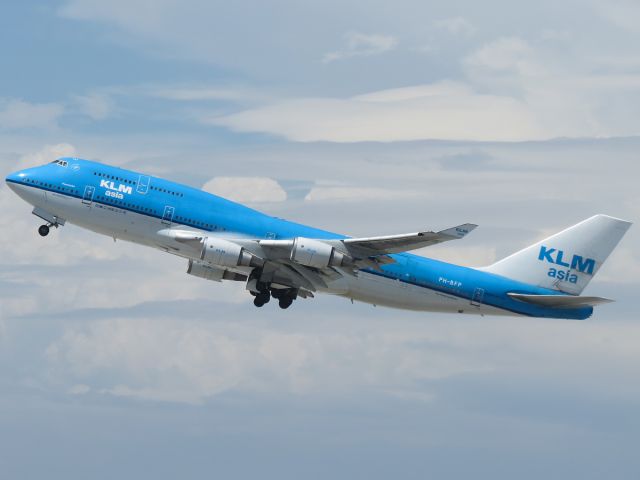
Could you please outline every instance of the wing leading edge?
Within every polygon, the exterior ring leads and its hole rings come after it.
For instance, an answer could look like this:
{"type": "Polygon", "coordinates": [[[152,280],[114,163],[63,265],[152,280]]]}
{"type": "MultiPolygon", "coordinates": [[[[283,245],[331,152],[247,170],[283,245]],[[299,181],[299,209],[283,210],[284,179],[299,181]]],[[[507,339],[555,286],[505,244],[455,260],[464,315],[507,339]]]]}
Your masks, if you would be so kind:
{"type": "Polygon", "coordinates": [[[396,235],[364,238],[352,238],[346,239],[339,241],[352,253],[366,257],[405,252],[425,247],[452,240],[461,239],[477,227],[477,225],[468,223],[437,232],[427,231],[396,235]]]}

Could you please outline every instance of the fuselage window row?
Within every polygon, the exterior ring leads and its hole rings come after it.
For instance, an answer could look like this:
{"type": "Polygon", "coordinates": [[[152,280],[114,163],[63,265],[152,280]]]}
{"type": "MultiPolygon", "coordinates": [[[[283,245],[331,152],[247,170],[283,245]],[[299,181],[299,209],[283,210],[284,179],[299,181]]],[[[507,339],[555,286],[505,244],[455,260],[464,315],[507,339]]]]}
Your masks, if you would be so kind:
{"type": "MultiPolygon", "coordinates": [[[[158,216],[157,211],[151,208],[141,206],[118,200],[109,197],[97,196],[96,201],[107,204],[126,207],[139,212],[147,213],[158,216]]],[[[218,230],[218,227],[212,224],[180,216],[175,216],[176,220],[202,228],[213,230],[218,230]]],[[[79,195],[79,191],[69,188],[59,186],[30,179],[26,179],[26,182],[41,186],[47,188],[79,195]]],[[[100,172],[93,172],[93,176],[100,176],[105,178],[132,184],[137,183],[122,178],[104,174],[100,172]]],[[[150,189],[160,192],[182,197],[182,193],[175,192],[151,186],[150,189]]],[[[225,230],[223,227],[221,230],[225,230]]]]}
{"type": "Polygon", "coordinates": [[[184,195],[181,193],[172,191],[156,187],[152,186],[148,187],[152,190],[157,191],[163,193],[171,194],[172,195],[181,197],[184,195]]]}
{"type": "Polygon", "coordinates": [[[110,175],[104,174],[100,172],[95,172],[94,170],[93,174],[94,176],[98,176],[103,177],[107,179],[119,181],[123,183],[134,185],[136,185],[136,181],[130,180],[123,178],[110,175]]]}
{"type": "MultiPolygon", "coordinates": [[[[126,202],[120,201],[109,197],[97,196],[96,201],[107,204],[126,207],[141,212],[149,213],[153,215],[157,215],[157,211],[147,207],[143,207],[126,202]]],[[[180,216],[176,216],[176,220],[207,229],[214,230],[218,230],[217,226],[196,220],[187,218],[180,216]]],[[[49,188],[78,195],[79,191],[51,184],[50,184],[27,179],[27,182],[49,188]]],[[[167,193],[178,196],[183,196],[183,194],[162,189],[155,187],[149,187],[152,189],[163,193],[167,193]]],[[[96,176],[101,176],[119,181],[127,182],[127,180],[107,175],[104,175],[99,172],[92,172],[96,176]]],[[[136,182],[128,182],[132,184],[136,182]]]]}
{"type": "Polygon", "coordinates": [[[41,182],[30,179],[26,179],[25,181],[34,185],[38,185],[47,188],[63,192],[66,192],[78,195],[78,191],[71,188],[59,186],[57,185],[41,182]]]}

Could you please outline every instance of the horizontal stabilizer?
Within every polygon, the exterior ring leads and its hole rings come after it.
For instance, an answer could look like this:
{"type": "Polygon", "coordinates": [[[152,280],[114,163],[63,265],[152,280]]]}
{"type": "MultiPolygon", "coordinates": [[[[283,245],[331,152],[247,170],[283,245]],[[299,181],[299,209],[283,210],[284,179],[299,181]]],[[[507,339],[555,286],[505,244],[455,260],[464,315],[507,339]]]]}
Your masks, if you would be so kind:
{"type": "Polygon", "coordinates": [[[613,300],[600,297],[565,295],[544,295],[509,293],[508,294],[511,298],[528,303],[544,307],[555,308],[576,308],[593,306],[613,302],[613,300]]]}

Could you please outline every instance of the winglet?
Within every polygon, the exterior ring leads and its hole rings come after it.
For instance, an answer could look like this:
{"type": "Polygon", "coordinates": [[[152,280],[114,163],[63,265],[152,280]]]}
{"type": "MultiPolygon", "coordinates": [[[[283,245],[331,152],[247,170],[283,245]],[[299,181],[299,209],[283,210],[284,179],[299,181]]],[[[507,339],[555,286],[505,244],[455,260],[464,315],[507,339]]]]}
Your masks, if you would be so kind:
{"type": "Polygon", "coordinates": [[[475,229],[478,225],[467,223],[454,227],[444,230],[438,232],[439,235],[444,235],[460,239],[462,238],[475,229]]]}

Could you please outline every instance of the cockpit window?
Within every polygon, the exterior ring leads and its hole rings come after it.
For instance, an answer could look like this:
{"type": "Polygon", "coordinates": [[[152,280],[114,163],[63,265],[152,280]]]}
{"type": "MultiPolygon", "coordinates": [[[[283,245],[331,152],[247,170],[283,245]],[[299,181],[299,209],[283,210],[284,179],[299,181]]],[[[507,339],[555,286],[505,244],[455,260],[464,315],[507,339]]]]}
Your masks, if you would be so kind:
{"type": "Polygon", "coordinates": [[[57,164],[63,167],[67,167],[68,163],[66,160],[58,159],[55,160],[50,163],[55,164],[57,164]]]}

